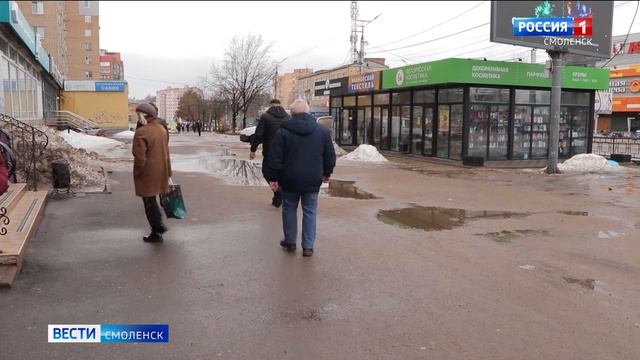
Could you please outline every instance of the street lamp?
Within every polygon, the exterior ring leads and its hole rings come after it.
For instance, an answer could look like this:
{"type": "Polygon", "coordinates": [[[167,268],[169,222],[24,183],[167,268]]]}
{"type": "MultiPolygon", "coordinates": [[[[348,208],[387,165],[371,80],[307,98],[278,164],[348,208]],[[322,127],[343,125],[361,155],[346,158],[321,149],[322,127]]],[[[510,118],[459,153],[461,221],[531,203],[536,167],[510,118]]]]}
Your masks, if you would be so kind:
{"type": "Polygon", "coordinates": [[[276,62],[275,69],[274,88],[274,98],[277,98],[278,78],[278,69],[279,65],[287,59],[289,58],[287,57],[286,57],[276,62]]]}
{"type": "Polygon", "coordinates": [[[360,28],[361,26],[361,42],[360,57],[359,61],[360,65],[360,73],[363,73],[364,63],[364,28],[374,21],[382,15],[382,13],[380,13],[370,20],[356,20],[361,23],[360,28]]]}

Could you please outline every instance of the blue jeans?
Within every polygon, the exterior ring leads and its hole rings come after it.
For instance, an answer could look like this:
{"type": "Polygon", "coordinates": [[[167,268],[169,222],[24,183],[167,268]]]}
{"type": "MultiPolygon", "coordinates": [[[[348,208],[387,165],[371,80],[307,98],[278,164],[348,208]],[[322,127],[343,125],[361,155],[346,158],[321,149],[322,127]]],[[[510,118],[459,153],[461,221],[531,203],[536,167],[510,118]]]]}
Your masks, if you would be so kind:
{"type": "Polygon", "coordinates": [[[316,235],[316,219],[318,199],[318,192],[306,193],[296,193],[283,191],[283,196],[282,211],[284,239],[287,244],[296,245],[297,229],[297,212],[298,204],[301,199],[303,212],[302,231],[302,249],[313,249],[316,235]]]}

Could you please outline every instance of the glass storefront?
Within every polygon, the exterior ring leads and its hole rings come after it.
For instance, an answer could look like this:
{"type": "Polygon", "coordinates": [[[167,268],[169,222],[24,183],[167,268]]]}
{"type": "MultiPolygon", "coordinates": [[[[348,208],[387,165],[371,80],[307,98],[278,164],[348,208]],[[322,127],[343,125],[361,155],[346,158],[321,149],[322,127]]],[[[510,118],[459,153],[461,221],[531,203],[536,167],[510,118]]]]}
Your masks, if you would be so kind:
{"type": "Polygon", "coordinates": [[[391,130],[391,139],[390,149],[394,151],[407,152],[409,151],[410,127],[411,122],[410,113],[411,93],[407,91],[403,92],[392,93],[391,99],[392,105],[391,130]]]}
{"type": "Polygon", "coordinates": [[[463,109],[464,93],[462,88],[455,88],[451,89],[443,89],[439,90],[438,100],[440,104],[447,104],[438,106],[438,119],[436,144],[437,148],[436,155],[438,157],[460,160],[462,152],[463,118],[463,109]]]}
{"type": "Polygon", "coordinates": [[[509,140],[509,111],[510,89],[486,88],[478,88],[472,87],[469,92],[470,102],[468,137],[468,149],[467,154],[470,156],[476,156],[491,160],[505,160],[508,158],[509,140]]]}
{"type": "MultiPolygon", "coordinates": [[[[466,87],[417,89],[352,96],[341,96],[331,102],[336,124],[341,124],[336,135],[341,145],[372,144],[380,149],[457,160],[461,160],[463,155],[481,157],[489,161],[546,159],[548,155],[550,118],[550,91],[545,89],[520,89],[512,87],[484,87],[470,85],[466,87]]],[[[562,91],[559,143],[559,157],[567,157],[590,150],[590,140],[589,136],[592,96],[590,91],[562,91]]]]}
{"type": "MultiPolygon", "coordinates": [[[[20,57],[19,63],[6,56],[6,49],[3,48],[0,52],[0,80],[2,84],[2,93],[0,97],[0,109],[3,113],[22,120],[29,120],[43,117],[42,102],[42,86],[40,77],[27,62],[24,58],[20,57]]],[[[14,58],[18,59],[17,54],[14,58]]]]}

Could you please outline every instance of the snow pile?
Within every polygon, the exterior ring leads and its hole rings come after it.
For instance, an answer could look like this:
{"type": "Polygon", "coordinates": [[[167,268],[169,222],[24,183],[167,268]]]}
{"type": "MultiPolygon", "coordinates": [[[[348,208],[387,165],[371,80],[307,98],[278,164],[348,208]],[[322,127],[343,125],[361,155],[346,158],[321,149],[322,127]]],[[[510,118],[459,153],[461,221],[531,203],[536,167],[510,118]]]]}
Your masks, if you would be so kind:
{"type": "Polygon", "coordinates": [[[343,149],[334,141],[333,144],[334,149],[336,156],[336,157],[340,157],[345,155],[349,153],[343,149]]]}
{"type": "Polygon", "coordinates": [[[111,136],[115,138],[126,139],[133,139],[135,132],[130,130],[127,130],[120,132],[113,135],[111,136]]]}
{"type": "Polygon", "coordinates": [[[51,162],[55,160],[59,160],[63,159],[68,161],[70,166],[72,187],[77,188],[82,187],[86,187],[104,184],[104,175],[100,173],[98,168],[89,164],[89,159],[98,159],[98,154],[94,153],[88,153],[86,150],[73,148],[57,131],[47,127],[41,126],[36,127],[48,135],[48,144],[43,153],[39,155],[36,164],[39,175],[39,179],[41,183],[52,184],[51,162]]]}
{"type": "Polygon", "coordinates": [[[254,134],[256,130],[256,126],[252,126],[244,129],[239,132],[240,135],[243,135],[250,136],[254,134]]]}
{"type": "Polygon", "coordinates": [[[375,146],[363,144],[358,146],[355,150],[341,158],[345,160],[365,162],[387,162],[387,159],[379,153],[375,146]]]}
{"type": "Polygon", "coordinates": [[[98,136],[87,135],[82,133],[78,133],[73,131],[68,132],[66,131],[60,131],[59,134],[71,146],[77,149],[83,149],[92,152],[90,151],[101,153],[107,152],[115,148],[119,148],[124,145],[122,142],[116,140],[98,136]]]}
{"type": "Polygon", "coordinates": [[[615,170],[621,169],[619,166],[615,166],[605,158],[602,156],[594,154],[578,154],[558,165],[558,169],[563,172],[595,172],[615,170]]]}

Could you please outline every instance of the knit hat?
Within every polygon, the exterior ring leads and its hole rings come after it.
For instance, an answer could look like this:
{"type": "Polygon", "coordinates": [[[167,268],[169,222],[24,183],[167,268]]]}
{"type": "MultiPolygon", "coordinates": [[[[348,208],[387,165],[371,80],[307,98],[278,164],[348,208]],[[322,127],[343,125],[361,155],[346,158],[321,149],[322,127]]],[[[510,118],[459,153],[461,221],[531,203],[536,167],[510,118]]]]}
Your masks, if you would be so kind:
{"type": "Polygon", "coordinates": [[[151,104],[147,103],[140,103],[136,108],[136,112],[138,112],[146,114],[146,115],[154,118],[157,117],[157,112],[156,110],[151,104]]]}

